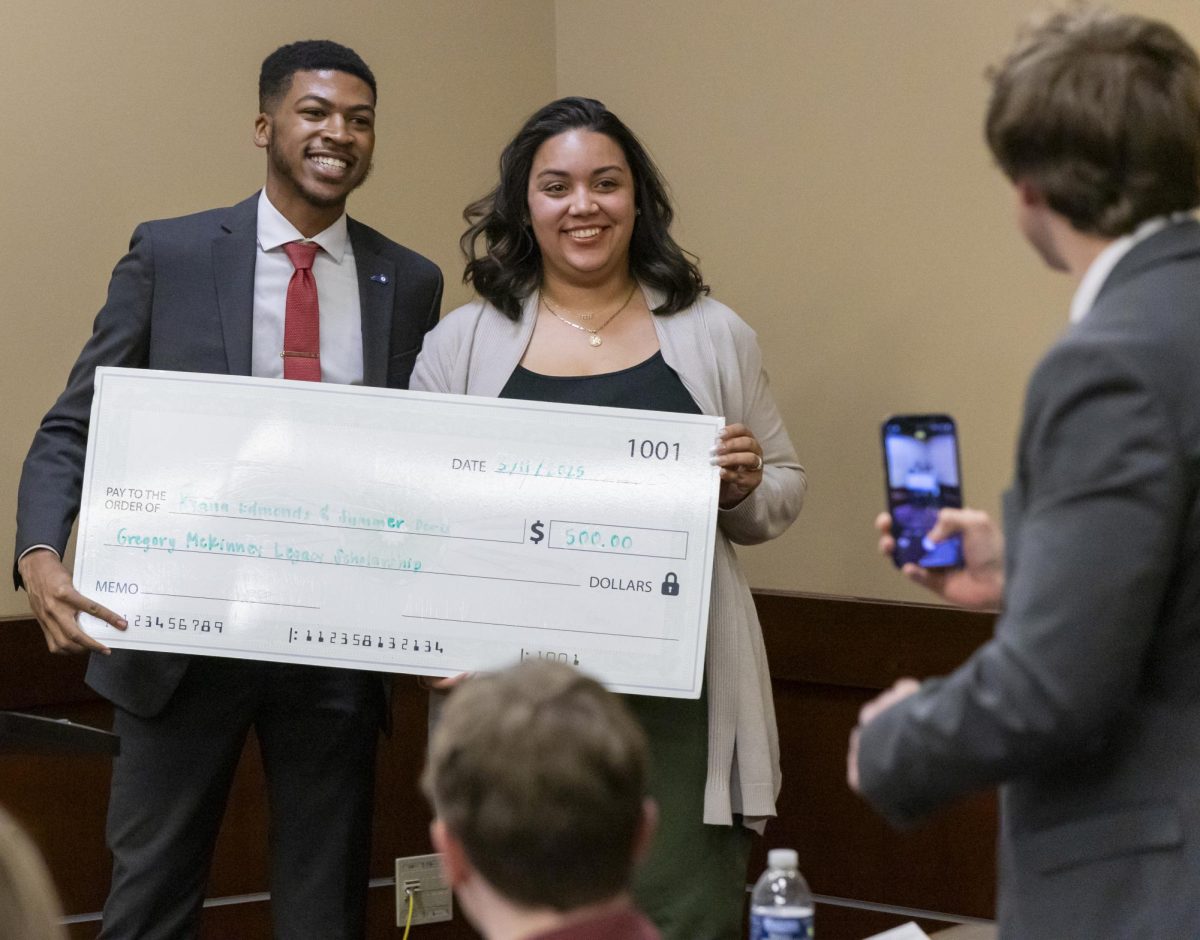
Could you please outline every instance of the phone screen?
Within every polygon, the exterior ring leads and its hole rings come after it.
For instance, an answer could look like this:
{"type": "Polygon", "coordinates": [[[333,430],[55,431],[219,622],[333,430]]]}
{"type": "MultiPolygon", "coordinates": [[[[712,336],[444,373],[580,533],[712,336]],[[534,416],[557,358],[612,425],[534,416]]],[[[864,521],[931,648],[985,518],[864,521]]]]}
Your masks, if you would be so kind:
{"type": "Polygon", "coordinates": [[[896,545],[893,558],[897,567],[912,562],[925,567],[957,567],[962,565],[961,537],[955,536],[934,545],[925,537],[935,523],[941,507],[962,507],[962,497],[956,428],[952,418],[944,414],[894,415],[881,425],[889,509],[892,519],[892,532],[896,545]]]}

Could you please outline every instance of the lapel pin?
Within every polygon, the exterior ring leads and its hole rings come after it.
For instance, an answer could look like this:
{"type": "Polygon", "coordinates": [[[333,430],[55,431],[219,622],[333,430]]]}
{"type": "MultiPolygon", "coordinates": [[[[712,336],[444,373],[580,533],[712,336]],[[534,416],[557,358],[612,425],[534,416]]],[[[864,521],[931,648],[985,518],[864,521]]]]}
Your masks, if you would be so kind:
{"type": "Polygon", "coordinates": [[[389,279],[388,279],[387,275],[381,274],[374,274],[370,276],[370,280],[382,284],[387,284],[389,279]]]}

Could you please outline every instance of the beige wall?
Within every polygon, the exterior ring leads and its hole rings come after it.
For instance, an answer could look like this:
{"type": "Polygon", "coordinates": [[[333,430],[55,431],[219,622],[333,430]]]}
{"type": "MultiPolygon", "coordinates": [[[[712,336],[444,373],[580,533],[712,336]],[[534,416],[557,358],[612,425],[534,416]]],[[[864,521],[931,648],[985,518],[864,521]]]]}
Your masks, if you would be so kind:
{"type": "MultiPolygon", "coordinates": [[[[1014,232],[1007,184],[991,165],[980,131],[987,90],[982,69],[1005,51],[1021,18],[1046,3],[948,0],[757,0],[741,3],[705,0],[559,0],[557,23],[558,92],[599,97],[644,138],[672,185],[679,210],[678,240],[698,256],[715,296],[735,308],[758,332],[777,399],[811,480],[808,504],[791,532],[774,542],[742,552],[752,584],[825,593],[927,600],[931,597],[903,583],[875,553],[871,522],[885,499],[877,427],[887,413],[946,410],[958,417],[967,500],[993,512],[1008,481],[1024,382],[1040,353],[1064,326],[1072,285],[1045,270],[1014,232]],[[598,22],[620,34],[597,42],[598,22]]],[[[1200,3],[1184,1],[1111,4],[1167,19],[1200,43],[1200,3]]]]}
{"type": "MultiPolygon", "coordinates": [[[[58,0],[6,7],[0,45],[8,98],[6,178],[0,184],[0,306],[6,335],[0,439],[0,557],[7,559],[14,535],[15,496],[21,461],[40,417],[58,394],[104,297],[108,276],[138,221],[234,203],[263,184],[264,154],[252,145],[258,68],[264,56],[282,42],[311,37],[330,37],[354,47],[375,70],[380,90],[375,167],[371,180],[351,201],[352,214],[437,261],[447,275],[447,306],[466,301],[457,249],[461,207],[491,184],[499,145],[524,116],[554,95],[554,7],[551,0],[417,0],[331,3],[308,0],[208,3],[58,0]]],[[[0,615],[27,615],[25,596],[2,589],[0,615]]]]}
{"type": "MultiPolygon", "coordinates": [[[[381,92],[375,175],[351,204],[354,214],[438,261],[448,276],[446,309],[466,299],[456,245],[462,205],[491,185],[497,152],[526,114],[559,93],[603,98],[650,146],[675,190],[681,243],[698,254],[716,296],[737,309],[758,331],[778,399],[812,481],[808,505],[795,529],[781,540],[743,553],[755,585],[832,593],[921,599],[874,556],[870,522],[884,498],[876,428],[889,412],[946,409],[959,417],[966,496],[993,511],[1008,477],[1024,377],[1063,324],[1071,285],[1044,270],[1013,232],[1007,187],[991,166],[978,129],[987,90],[981,70],[1001,52],[1032,2],[937,0],[556,0],[433,0],[206,4],[63,1],[8,9],[0,42],[9,90],[6,179],[0,186],[0,305],[7,337],[0,429],[0,555],[11,542],[18,467],[38,420],[59,390],[103,297],[107,276],[137,221],[231,203],[261,185],[263,156],[250,141],[258,62],[281,41],[325,35],[356,47],[377,71],[381,92]]],[[[1200,6],[1192,0],[1116,4],[1165,17],[1200,43],[1200,6]]],[[[24,596],[1,591],[0,616],[25,614],[24,596]]]]}

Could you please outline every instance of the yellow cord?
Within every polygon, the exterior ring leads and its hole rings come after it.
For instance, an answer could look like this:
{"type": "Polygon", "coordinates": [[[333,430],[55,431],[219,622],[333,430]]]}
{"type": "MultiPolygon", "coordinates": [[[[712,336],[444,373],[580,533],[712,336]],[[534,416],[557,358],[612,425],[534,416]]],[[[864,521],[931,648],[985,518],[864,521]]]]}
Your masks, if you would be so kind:
{"type": "Polygon", "coordinates": [[[404,932],[402,940],[408,940],[414,907],[414,897],[415,893],[411,888],[405,890],[408,898],[408,908],[404,932]]]}

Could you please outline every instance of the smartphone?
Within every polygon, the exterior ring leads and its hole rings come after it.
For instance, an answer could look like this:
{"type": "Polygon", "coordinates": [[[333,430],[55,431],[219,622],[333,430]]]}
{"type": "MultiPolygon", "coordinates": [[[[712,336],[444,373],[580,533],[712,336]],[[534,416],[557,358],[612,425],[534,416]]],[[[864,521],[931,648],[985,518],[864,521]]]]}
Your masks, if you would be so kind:
{"type": "Polygon", "coordinates": [[[890,416],[881,426],[888,509],[892,519],[892,534],[895,540],[893,559],[898,568],[910,562],[929,568],[961,567],[962,563],[961,537],[957,535],[936,544],[928,540],[927,533],[934,525],[942,507],[961,508],[963,504],[956,427],[953,418],[945,414],[908,414],[890,416]]]}

